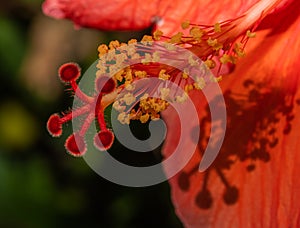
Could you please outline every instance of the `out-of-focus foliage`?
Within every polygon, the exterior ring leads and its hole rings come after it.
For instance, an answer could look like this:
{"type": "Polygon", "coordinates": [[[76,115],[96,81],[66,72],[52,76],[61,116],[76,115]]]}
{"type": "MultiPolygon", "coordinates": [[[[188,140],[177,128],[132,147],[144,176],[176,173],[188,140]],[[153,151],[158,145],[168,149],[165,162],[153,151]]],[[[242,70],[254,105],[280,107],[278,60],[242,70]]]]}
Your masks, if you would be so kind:
{"type": "MultiPolygon", "coordinates": [[[[119,186],[106,181],[93,172],[82,159],[75,159],[66,154],[63,144],[64,139],[54,139],[49,136],[45,127],[47,119],[51,113],[66,109],[71,105],[72,99],[63,93],[63,89],[56,75],[58,66],[67,61],[76,61],[80,63],[84,71],[97,58],[97,45],[102,42],[106,43],[111,39],[120,39],[125,41],[130,37],[142,34],[122,33],[106,33],[84,29],[75,31],[71,23],[63,21],[56,21],[43,16],[40,9],[41,0],[20,0],[1,3],[0,14],[0,164],[0,227],[154,227],[181,227],[180,223],[174,214],[169,197],[169,188],[167,183],[147,188],[136,189],[119,186]],[[50,88],[51,96],[43,92],[50,88]]],[[[112,153],[116,156],[121,153],[121,160],[135,159],[131,154],[116,144],[112,153]]],[[[65,138],[70,131],[70,124],[64,131],[65,138]]],[[[156,157],[152,154],[147,157],[153,160],[156,157]]]]}

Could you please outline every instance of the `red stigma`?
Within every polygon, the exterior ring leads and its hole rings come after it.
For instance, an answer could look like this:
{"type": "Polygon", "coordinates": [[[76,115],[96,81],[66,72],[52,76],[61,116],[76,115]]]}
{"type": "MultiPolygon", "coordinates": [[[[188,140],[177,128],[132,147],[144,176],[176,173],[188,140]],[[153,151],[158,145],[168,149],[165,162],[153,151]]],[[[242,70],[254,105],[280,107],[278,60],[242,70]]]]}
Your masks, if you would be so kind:
{"type": "Polygon", "coordinates": [[[114,139],[114,135],[110,130],[106,129],[107,130],[104,130],[95,135],[94,140],[94,146],[98,149],[102,151],[110,149],[111,145],[112,146],[114,139]]]}
{"type": "Polygon", "coordinates": [[[64,82],[67,82],[74,81],[78,79],[81,73],[81,70],[79,66],[75,63],[65,63],[60,67],[58,73],[59,71],[59,75],[60,79],[64,82]]]}
{"type": "Polygon", "coordinates": [[[54,114],[48,119],[47,126],[48,130],[51,135],[57,137],[61,136],[62,132],[62,125],[78,117],[85,116],[78,121],[82,121],[79,130],[68,137],[65,143],[65,147],[68,153],[76,157],[83,156],[87,150],[87,146],[84,138],[87,131],[95,119],[100,127],[100,133],[97,133],[97,139],[94,140],[97,148],[103,150],[108,149],[113,145],[114,137],[112,131],[106,129],[106,122],[104,118],[104,111],[106,103],[102,104],[102,98],[115,90],[117,85],[116,81],[112,78],[105,76],[96,79],[95,93],[91,96],[82,91],[79,87],[76,81],[81,74],[80,67],[75,63],[65,63],[59,69],[59,76],[63,82],[68,82],[70,89],[78,99],[82,102],[81,106],[75,107],[75,109],[61,115],[54,114]]]}
{"type": "Polygon", "coordinates": [[[70,135],[67,139],[65,143],[65,147],[68,152],[72,155],[76,157],[78,157],[83,156],[86,152],[87,149],[86,146],[84,139],[84,138],[77,133],[73,133],[75,134],[70,135]]]}
{"type": "Polygon", "coordinates": [[[62,125],[60,117],[58,114],[55,114],[51,115],[47,123],[47,127],[48,131],[53,137],[57,137],[61,136],[62,132],[62,125]]]}
{"type": "Polygon", "coordinates": [[[98,77],[96,80],[96,90],[104,94],[107,94],[113,92],[116,87],[116,83],[112,78],[104,77],[98,77]]]}

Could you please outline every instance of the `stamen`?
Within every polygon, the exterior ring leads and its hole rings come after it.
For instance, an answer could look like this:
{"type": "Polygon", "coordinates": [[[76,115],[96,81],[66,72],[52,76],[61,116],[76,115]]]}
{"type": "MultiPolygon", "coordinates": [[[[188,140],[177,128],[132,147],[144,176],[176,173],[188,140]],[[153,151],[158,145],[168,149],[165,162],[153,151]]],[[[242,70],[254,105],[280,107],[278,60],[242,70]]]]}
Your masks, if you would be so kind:
{"type": "MultiPolygon", "coordinates": [[[[222,64],[232,65],[237,63],[239,58],[245,57],[245,46],[248,40],[256,35],[254,31],[258,23],[272,10],[279,4],[280,0],[264,0],[258,2],[243,15],[233,20],[229,20],[211,25],[197,25],[186,21],[181,24],[181,29],[189,29],[189,35],[185,36],[180,31],[170,37],[164,36],[161,31],[154,32],[153,36],[145,35],[139,44],[134,38],[126,44],[118,41],[111,41],[108,46],[102,43],[98,48],[100,58],[97,67],[95,86],[95,94],[89,96],[80,89],[76,81],[81,76],[81,68],[75,63],[65,63],[59,69],[60,80],[69,85],[77,98],[82,102],[82,106],[61,117],[57,114],[52,114],[47,123],[47,129],[52,136],[59,137],[62,133],[62,124],[86,113],[86,117],[79,131],[71,135],[66,141],[65,146],[68,152],[75,156],[82,156],[86,151],[84,136],[92,122],[96,119],[101,131],[95,135],[94,142],[95,147],[101,150],[106,150],[110,148],[114,140],[114,135],[112,131],[107,129],[104,114],[105,109],[111,104],[119,112],[118,119],[122,124],[129,124],[131,120],[138,120],[143,123],[160,118],[160,113],[167,108],[169,104],[167,100],[174,96],[173,100],[179,103],[185,102],[190,91],[203,89],[209,81],[216,82],[221,81],[223,72],[222,64]],[[194,53],[199,59],[194,58],[192,54],[187,58],[176,57],[176,61],[183,65],[184,73],[176,68],[158,63],[170,57],[170,53],[176,55],[176,44],[194,53]],[[194,79],[188,74],[195,74],[190,68],[202,66],[201,60],[216,74],[207,81],[200,75],[194,79]],[[136,91],[133,83],[139,79],[154,77],[161,79],[159,83],[152,87],[136,91]],[[175,83],[185,91],[183,92],[170,92],[169,82],[175,83]],[[142,60],[140,64],[127,64],[136,59],[142,60]],[[130,66],[120,70],[120,66],[125,63],[130,66]],[[113,77],[108,77],[107,72],[116,72],[113,77]],[[159,91],[160,98],[150,97],[159,91]],[[158,40],[163,40],[164,44],[160,46],[156,44],[158,40]],[[159,47],[158,50],[152,50],[153,45],[159,47]],[[117,96],[125,89],[121,97],[117,96]]],[[[229,185],[231,193],[235,191],[233,187],[229,185]]],[[[287,126],[286,133],[290,128],[287,126]]]]}
{"type": "Polygon", "coordinates": [[[158,40],[156,41],[160,40],[161,36],[162,38],[163,32],[159,30],[156,30],[153,34],[153,36],[154,40],[158,40]]]}
{"type": "Polygon", "coordinates": [[[190,22],[188,21],[184,21],[184,23],[183,21],[181,25],[182,29],[185,29],[189,28],[190,24],[190,22]]]}

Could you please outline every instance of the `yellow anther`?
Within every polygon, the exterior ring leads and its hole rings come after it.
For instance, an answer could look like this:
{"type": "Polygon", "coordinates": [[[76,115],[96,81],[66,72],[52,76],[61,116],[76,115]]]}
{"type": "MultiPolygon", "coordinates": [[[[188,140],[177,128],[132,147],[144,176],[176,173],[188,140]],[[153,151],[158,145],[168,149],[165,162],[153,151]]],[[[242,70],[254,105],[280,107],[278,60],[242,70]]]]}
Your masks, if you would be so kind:
{"type": "Polygon", "coordinates": [[[224,46],[220,43],[219,43],[217,39],[212,39],[210,36],[208,40],[207,39],[207,44],[213,48],[213,50],[217,50],[215,51],[222,49],[223,47],[224,46]]]}
{"type": "Polygon", "coordinates": [[[207,39],[207,43],[209,46],[213,46],[217,44],[218,43],[217,39],[212,39],[210,36],[208,40],[207,39]]]}
{"type": "Polygon", "coordinates": [[[135,77],[141,78],[145,78],[147,76],[147,72],[145,71],[135,71],[134,73],[135,77]]]}
{"type": "Polygon", "coordinates": [[[192,90],[193,90],[193,86],[194,85],[189,84],[185,85],[184,90],[186,93],[187,93],[192,90]]]}
{"type": "Polygon", "coordinates": [[[181,23],[181,25],[182,29],[186,29],[189,28],[190,24],[190,20],[189,22],[188,20],[181,23]]]}
{"type": "Polygon", "coordinates": [[[150,107],[150,104],[147,99],[141,99],[140,102],[140,106],[143,110],[147,110],[150,109],[151,105],[150,107]]]}
{"type": "Polygon", "coordinates": [[[215,23],[214,26],[214,31],[217,33],[221,32],[221,27],[220,23],[215,23]]]}
{"type": "Polygon", "coordinates": [[[151,54],[147,53],[145,53],[144,59],[141,60],[141,63],[145,64],[149,64],[148,63],[153,61],[151,54]]]}
{"type": "Polygon", "coordinates": [[[156,30],[153,34],[154,41],[155,40],[160,40],[160,39],[163,34],[163,32],[159,30],[156,30]]]}
{"type": "Polygon", "coordinates": [[[144,35],[141,41],[153,41],[152,36],[146,35],[144,35]]]}
{"type": "Polygon", "coordinates": [[[152,56],[153,59],[151,60],[154,62],[159,62],[160,60],[160,56],[159,52],[155,51],[152,56]]]}
{"type": "Polygon", "coordinates": [[[130,69],[126,69],[126,71],[124,77],[126,80],[127,81],[132,81],[133,79],[132,70],[130,69]]]}
{"type": "Polygon", "coordinates": [[[123,112],[119,114],[117,120],[118,118],[118,121],[122,124],[129,124],[130,123],[130,119],[129,115],[124,112],[123,112]]]}
{"type": "Polygon", "coordinates": [[[119,71],[114,75],[114,76],[116,80],[121,81],[119,82],[123,81],[123,76],[124,70],[123,69],[119,71]]]}
{"type": "Polygon", "coordinates": [[[189,67],[187,67],[183,69],[183,73],[187,74],[188,76],[190,74],[190,70],[189,67]]]}
{"type": "Polygon", "coordinates": [[[111,65],[108,67],[109,71],[108,69],[109,73],[116,74],[119,70],[120,68],[116,66],[116,64],[112,65],[111,65]]]}
{"type": "Polygon", "coordinates": [[[197,76],[196,81],[193,85],[194,85],[195,89],[201,90],[205,87],[206,83],[203,77],[198,77],[197,76]]]}
{"type": "Polygon", "coordinates": [[[192,53],[188,58],[188,63],[192,66],[198,66],[199,64],[200,63],[196,60],[194,60],[192,53]]]}
{"type": "Polygon", "coordinates": [[[116,63],[118,66],[124,62],[124,60],[128,59],[127,58],[127,55],[124,53],[119,53],[121,54],[117,54],[115,57],[116,61],[116,63]]]}
{"type": "Polygon", "coordinates": [[[219,43],[217,43],[214,47],[213,45],[213,50],[216,50],[217,51],[223,48],[223,44],[219,43]]]}
{"type": "Polygon", "coordinates": [[[126,80],[124,83],[125,88],[126,87],[129,86],[132,82],[133,81],[126,80]]]}
{"type": "Polygon", "coordinates": [[[147,99],[149,96],[148,92],[147,94],[146,92],[145,95],[144,93],[142,97],[140,97],[140,101],[147,99]]]}
{"type": "Polygon", "coordinates": [[[164,45],[167,50],[171,51],[175,51],[176,50],[176,46],[170,43],[165,43],[164,45]]]}
{"type": "Polygon", "coordinates": [[[190,34],[194,39],[199,41],[203,35],[203,32],[200,28],[196,27],[192,27],[190,30],[190,34]]]}
{"type": "Polygon", "coordinates": [[[240,43],[235,43],[235,46],[233,50],[235,52],[238,57],[244,57],[245,55],[245,53],[243,49],[243,45],[240,43]]]}
{"type": "Polygon", "coordinates": [[[156,113],[157,114],[152,114],[151,116],[151,120],[155,121],[160,119],[160,115],[156,113]]]}
{"type": "Polygon", "coordinates": [[[110,49],[112,50],[109,50],[105,56],[106,57],[106,61],[112,61],[115,57],[116,53],[114,49],[110,49]]]}
{"type": "Polygon", "coordinates": [[[125,88],[127,91],[131,91],[135,89],[135,85],[131,84],[126,84],[125,88]]]}
{"type": "Polygon", "coordinates": [[[169,103],[167,101],[159,99],[156,99],[155,102],[157,102],[153,104],[153,108],[156,113],[163,111],[168,107],[169,103]]]}
{"type": "Polygon", "coordinates": [[[176,43],[180,43],[182,38],[183,34],[182,32],[178,32],[178,33],[172,36],[170,42],[170,43],[174,43],[172,44],[176,43]]]}
{"type": "Polygon", "coordinates": [[[212,69],[215,68],[216,64],[214,60],[209,59],[204,62],[208,68],[212,69]]]}
{"type": "Polygon", "coordinates": [[[167,100],[168,96],[169,98],[170,89],[168,88],[162,88],[160,89],[161,99],[166,100],[167,100]]]}
{"type": "Polygon", "coordinates": [[[146,100],[145,108],[147,108],[150,112],[152,109],[152,112],[156,102],[156,98],[150,98],[146,100]]]}
{"type": "Polygon", "coordinates": [[[183,103],[187,100],[188,96],[187,93],[183,93],[183,95],[181,96],[177,96],[175,97],[175,101],[179,103],[183,103]]]}
{"type": "Polygon", "coordinates": [[[146,123],[149,119],[150,117],[148,113],[147,113],[143,115],[139,118],[141,122],[142,123],[146,123]]]}
{"type": "Polygon", "coordinates": [[[101,69],[100,67],[98,71],[97,69],[96,76],[97,77],[101,76],[106,73],[106,67],[101,67],[101,69]]]}
{"type": "Polygon", "coordinates": [[[130,119],[134,120],[139,119],[142,114],[141,112],[137,112],[133,109],[132,109],[129,115],[130,117],[130,119]]]}
{"type": "Polygon", "coordinates": [[[165,110],[169,105],[169,103],[167,101],[161,100],[161,111],[165,110]]]}
{"type": "Polygon", "coordinates": [[[220,59],[220,61],[222,64],[231,63],[235,64],[236,62],[236,58],[227,54],[224,54],[220,59]]]}
{"type": "Polygon", "coordinates": [[[141,43],[145,45],[150,44],[153,40],[152,36],[146,35],[144,35],[141,41],[141,43]]]}
{"type": "Polygon", "coordinates": [[[131,39],[128,41],[128,45],[131,44],[137,43],[137,40],[135,39],[131,39]]]}
{"type": "Polygon", "coordinates": [[[162,109],[160,104],[159,103],[155,103],[154,105],[153,103],[153,108],[155,112],[156,113],[160,112],[162,109]]]}
{"type": "Polygon", "coordinates": [[[98,69],[105,68],[106,68],[106,58],[105,58],[102,56],[98,61],[98,62],[96,66],[98,69]]]}
{"type": "Polygon", "coordinates": [[[131,71],[129,71],[124,75],[125,81],[125,86],[127,86],[127,85],[132,83],[133,79],[133,75],[132,75],[131,71]]]}
{"type": "Polygon", "coordinates": [[[130,45],[125,48],[123,49],[127,51],[128,56],[134,56],[132,55],[136,54],[136,48],[134,45],[130,45]]]}
{"type": "Polygon", "coordinates": [[[255,38],[256,37],[256,33],[254,32],[252,32],[249,30],[248,29],[246,33],[247,37],[251,38],[255,38]]]}
{"type": "Polygon", "coordinates": [[[226,63],[230,62],[230,58],[228,54],[224,54],[220,59],[220,61],[222,64],[226,64],[226,63]]]}
{"type": "Polygon", "coordinates": [[[222,75],[216,78],[217,79],[217,83],[218,82],[222,81],[223,78],[222,75]]]}
{"type": "Polygon", "coordinates": [[[115,101],[113,104],[113,108],[117,111],[119,112],[123,112],[124,111],[126,107],[125,106],[121,106],[119,101],[115,101]]]}
{"type": "Polygon", "coordinates": [[[127,95],[126,93],[122,99],[126,104],[126,105],[130,105],[134,103],[136,100],[135,95],[134,97],[132,93],[127,93],[127,95]]]}
{"type": "Polygon", "coordinates": [[[220,82],[222,80],[222,76],[217,77],[211,76],[210,78],[211,82],[220,82]]]}
{"type": "Polygon", "coordinates": [[[109,44],[109,48],[112,50],[117,48],[120,47],[120,44],[118,40],[114,40],[116,41],[111,41],[109,44]]]}
{"type": "Polygon", "coordinates": [[[188,79],[189,77],[189,75],[187,73],[183,72],[182,75],[183,80],[184,79],[188,79]]]}
{"type": "Polygon", "coordinates": [[[131,58],[132,59],[140,59],[141,58],[140,54],[136,53],[132,55],[131,58]]]}
{"type": "Polygon", "coordinates": [[[160,69],[159,76],[158,78],[162,80],[167,80],[171,77],[170,76],[169,74],[165,74],[166,70],[164,69],[162,69],[161,71],[160,69]]]}
{"type": "Polygon", "coordinates": [[[103,44],[102,44],[98,46],[99,58],[104,55],[108,52],[108,48],[107,45],[103,44]]]}

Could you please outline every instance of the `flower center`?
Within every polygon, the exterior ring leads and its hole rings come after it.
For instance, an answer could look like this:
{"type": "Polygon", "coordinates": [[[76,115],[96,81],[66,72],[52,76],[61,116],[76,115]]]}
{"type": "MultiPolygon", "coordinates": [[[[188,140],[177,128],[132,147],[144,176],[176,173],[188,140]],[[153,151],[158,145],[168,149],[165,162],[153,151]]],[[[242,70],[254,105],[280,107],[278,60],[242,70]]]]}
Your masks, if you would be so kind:
{"type": "Polygon", "coordinates": [[[183,58],[177,55],[173,54],[172,58],[177,61],[183,71],[160,63],[160,60],[170,59],[170,53],[178,46],[189,50],[205,63],[206,67],[204,71],[208,68],[216,75],[210,78],[210,82],[217,82],[222,79],[222,75],[228,73],[232,68],[231,66],[237,63],[238,59],[245,56],[245,46],[249,39],[256,37],[254,31],[260,21],[281,2],[277,0],[266,0],[258,2],[243,15],[235,19],[217,23],[211,26],[194,24],[187,21],[183,22],[181,26],[188,35],[179,32],[170,37],[164,35],[162,31],[155,31],[152,36],[144,36],[139,44],[134,38],[127,43],[121,43],[117,41],[111,41],[108,46],[103,44],[98,47],[99,55],[95,83],[95,94],[90,96],[81,91],[76,81],[80,76],[81,71],[78,65],[74,63],[67,63],[61,66],[59,70],[60,79],[65,83],[70,85],[76,96],[82,102],[82,106],[61,117],[57,114],[53,114],[49,119],[47,125],[48,131],[55,137],[62,135],[62,124],[81,115],[86,115],[79,131],[74,133],[67,139],[65,147],[73,156],[82,156],[86,150],[84,136],[94,119],[96,119],[100,129],[94,138],[94,146],[100,150],[107,150],[113,145],[114,135],[107,127],[104,116],[104,111],[111,103],[115,110],[119,112],[118,119],[122,124],[129,124],[131,120],[139,120],[143,123],[160,118],[160,112],[164,111],[169,105],[168,101],[172,92],[168,86],[168,81],[176,84],[184,90],[180,95],[177,91],[171,95],[177,103],[185,102],[190,91],[203,89],[209,81],[200,75],[191,78],[193,66],[200,66],[199,60],[193,55],[183,58]],[[158,78],[161,83],[136,90],[134,83],[141,79],[154,78],[158,78]],[[154,92],[160,95],[157,97],[153,97],[154,92]],[[111,73],[113,77],[106,76],[111,73]],[[137,64],[137,59],[141,61],[137,64]],[[126,67],[122,67],[125,63],[126,67]]]}

